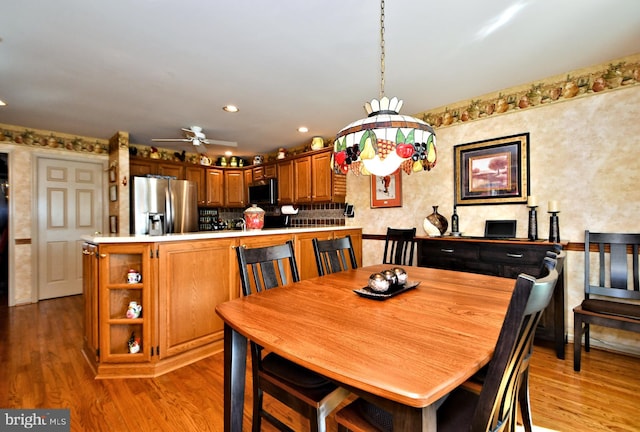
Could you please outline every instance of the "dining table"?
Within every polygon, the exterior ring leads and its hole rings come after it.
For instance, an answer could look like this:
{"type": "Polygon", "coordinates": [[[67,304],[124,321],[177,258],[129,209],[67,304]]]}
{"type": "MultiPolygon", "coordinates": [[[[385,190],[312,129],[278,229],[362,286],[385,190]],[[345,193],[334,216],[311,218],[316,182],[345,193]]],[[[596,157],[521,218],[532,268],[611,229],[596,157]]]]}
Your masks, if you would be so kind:
{"type": "Polygon", "coordinates": [[[394,430],[435,431],[438,401],[479,371],[491,359],[515,284],[513,279],[464,272],[409,266],[402,267],[408,277],[404,287],[385,293],[377,293],[367,288],[369,279],[375,273],[393,269],[394,265],[383,264],[363,267],[309,279],[232,300],[218,305],[215,310],[224,322],[224,431],[242,431],[247,350],[247,340],[253,341],[264,348],[326,377],[356,395],[380,404],[393,415],[394,430]]]}

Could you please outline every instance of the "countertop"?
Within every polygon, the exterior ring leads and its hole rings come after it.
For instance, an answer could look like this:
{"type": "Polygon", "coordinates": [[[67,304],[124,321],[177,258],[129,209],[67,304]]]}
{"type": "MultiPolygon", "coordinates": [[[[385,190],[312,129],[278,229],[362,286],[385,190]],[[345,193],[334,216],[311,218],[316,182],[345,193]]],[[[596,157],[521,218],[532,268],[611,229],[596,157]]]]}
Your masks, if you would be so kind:
{"type": "Polygon", "coordinates": [[[289,228],[279,228],[256,230],[248,230],[244,231],[240,230],[206,231],[188,233],[174,234],[169,234],[160,236],[140,235],[105,235],[101,234],[87,235],[82,235],[81,239],[87,242],[95,244],[138,243],[145,243],[168,242],[188,240],[201,240],[221,238],[254,236],[304,233],[311,232],[359,229],[362,227],[348,226],[325,226],[321,227],[289,228]]]}

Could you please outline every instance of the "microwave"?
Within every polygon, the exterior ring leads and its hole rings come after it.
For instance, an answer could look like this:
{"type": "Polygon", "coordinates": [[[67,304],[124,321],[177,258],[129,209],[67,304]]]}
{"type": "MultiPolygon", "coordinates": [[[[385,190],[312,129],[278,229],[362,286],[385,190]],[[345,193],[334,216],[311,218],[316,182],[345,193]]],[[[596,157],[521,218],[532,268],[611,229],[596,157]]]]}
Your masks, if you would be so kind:
{"type": "Polygon", "coordinates": [[[262,204],[277,205],[278,199],[277,179],[271,178],[259,183],[255,183],[249,186],[248,191],[249,204],[262,204]]]}

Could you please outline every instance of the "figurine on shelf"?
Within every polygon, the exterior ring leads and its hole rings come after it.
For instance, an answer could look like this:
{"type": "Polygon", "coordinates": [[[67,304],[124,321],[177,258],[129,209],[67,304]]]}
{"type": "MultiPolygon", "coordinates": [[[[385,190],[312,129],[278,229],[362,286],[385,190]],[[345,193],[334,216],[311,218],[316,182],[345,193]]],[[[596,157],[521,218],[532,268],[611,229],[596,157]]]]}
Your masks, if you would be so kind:
{"type": "Polygon", "coordinates": [[[130,353],[134,354],[139,352],[141,347],[140,346],[140,339],[135,337],[135,332],[132,332],[128,342],[128,347],[129,353],[130,353]]]}

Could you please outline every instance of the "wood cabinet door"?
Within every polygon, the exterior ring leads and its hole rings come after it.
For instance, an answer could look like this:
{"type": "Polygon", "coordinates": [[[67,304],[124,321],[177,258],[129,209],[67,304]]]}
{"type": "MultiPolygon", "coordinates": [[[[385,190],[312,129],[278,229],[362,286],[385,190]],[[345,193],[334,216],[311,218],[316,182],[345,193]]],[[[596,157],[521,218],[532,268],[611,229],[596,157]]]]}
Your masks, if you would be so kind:
{"type": "Polygon", "coordinates": [[[250,170],[252,173],[252,178],[251,183],[257,182],[265,179],[265,174],[264,167],[262,166],[258,166],[256,167],[255,167],[250,170]]]}
{"type": "Polygon", "coordinates": [[[220,207],[224,206],[224,179],[223,170],[210,168],[206,170],[206,205],[211,206],[216,206],[220,207]]]}
{"type": "Polygon", "coordinates": [[[312,200],[312,182],[311,178],[312,174],[311,157],[302,157],[300,158],[294,159],[294,203],[310,203],[312,200]]]}
{"type": "Polygon", "coordinates": [[[157,174],[157,164],[151,161],[147,160],[129,159],[129,167],[130,177],[137,176],[145,176],[149,174],[157,174]]]}
{"type": "Polygon", "coordinates": [[[224,203],[225,207],[237,208],[240,207],[245,207],[245,198],[244,175],[243,170],[225,170],[224,175],[224,188],[225,198],[224,203]]]}
{"type": "Polygon", "coordinates": [[[294,201],[294,175],[293,160],[288,160],[277,164],[278,194],[278,202],[280,205],[287,204],[292,204],[294,201]]]}
{"type": "Polygon", "coordinates": [[[82,247],[82,260],[83,278],[82,283],[83,287],[84,307],[84,350],[87,357],[93,361],[98,361],[99,334],[98,307],[99,303],[98,299],[99,287],[98,279],[99,275],[98,270],[98,247],[92,244],[84,243],[82,247]]]}
{"type": "Polygon", "coordinates": [[[243,189],[244,197],[244,201],[248,207],[249,203],[249,195],[248,188],[253,182],[253,170],[251,169],[246,169],[243,171],[244,175],[244,185],[243,189]]]}
{"type": "MultiPolygon", "coordinates": [[[[355,253],[357,263],[360,268],[362,265],[362,229],[359,228],[355,229],[339,230],[334,232],[334,237],[343,237],[347,235],[351,236],[352,245],[355,253]]],[[[381,257],[381,263],[382,261],[382,255],[381,257]]]]}
{"type": "Polygon", "coordinates": [[[159,244],[158,275],[158,311],[160,358],[166,358],[208,344],[223,341],[224,323],[215,312],[215,306],[240,296],[240,287],[235,250],[238,238],[223,238],[210,240],[168,243],[159,244]]]}
{"type": "Polygon", "coordinates": [[[186,167],[185,172],[185,179],[191,181],[195,182],[197,185],[198,205],[206,205],[206,173],[205,169],[200,167],[195,166],[193,167],[186,167]]]}
{"type": "Polygon", "coordinates": [[[264,177],[268,179],[271,178],[276,178],[277,176],[277,168],[276,164],[270,163],[272,164],[265,165],[264,168],[264,177]]]}
{"type": "Polygon", "coordinates": [[[185,180],[184,168],[183,166],[176,164],[162,163],[158,165],[158,174],[165,176],[172,176],[179,180],[185,180]]]}
{"type": "Polygon", "coordinates": [[[332,200],[333,190],[333,184],[332,180],[333,176],[333,172],[331,168],[331,152],[325,152],[311,156],[312,202],[329,202],[332,200]]]}

